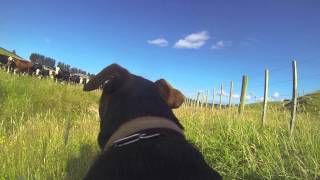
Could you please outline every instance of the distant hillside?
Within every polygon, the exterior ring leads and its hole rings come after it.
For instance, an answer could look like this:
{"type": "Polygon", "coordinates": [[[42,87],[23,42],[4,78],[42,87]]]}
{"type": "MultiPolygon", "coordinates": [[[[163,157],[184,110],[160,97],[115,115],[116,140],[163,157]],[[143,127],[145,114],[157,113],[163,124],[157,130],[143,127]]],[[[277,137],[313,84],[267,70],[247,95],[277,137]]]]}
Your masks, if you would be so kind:
{"type": "MultiPolygon", "coordinates": [[[[319,115],[320,117],[320,90],[317,91],[303,96],[302,96],[298,98],[298,112],[306,112],[315,115],[319,115]]],[[[292,103],[293,102],[290,102],[285,105],[287,108],[291,107],[292,103]]]]}
{"type": "Polygon", "coordinates": [[[1,47],[0,48],[0,55],[11,56],[19,59],[23,59],[23,58],[17,55],[12,53],[12,52],[1,47]]]}
{"type": "MultiPolygon", "coordinates": [[[[281,110],[279,109],[283,109],[283,107],[286,103],[287,102],[277,101],[271,101],[269,102],[268,103],[268,108],[276,109],[281,110]]],[[[257,102],[259,103],[252,103],[247,105],[248,109],[251,110],[258,111],[262,111],[263,107],[263,103],[261,102],[257,102]]]]}
{"type": "MultiPolygon", "coordinates": [[[[308,113],[315,116],[320,116],[320,90],[309,94],[307,94],[298,98],[298,108],[297,108],[299,113],[304,112],[304,113],[308,113]]],[[[268,109],[279,110],[285,108],[288,110],[290,110],[292,104],[290,99],[289,101],[278,101],[268,102],[268,109]]],[[[262,110],[263,106],[264,105],[260,102],[258,103],[256,103],[248,104],[247,107],[249,110],[260,111],[262,110]]]]}

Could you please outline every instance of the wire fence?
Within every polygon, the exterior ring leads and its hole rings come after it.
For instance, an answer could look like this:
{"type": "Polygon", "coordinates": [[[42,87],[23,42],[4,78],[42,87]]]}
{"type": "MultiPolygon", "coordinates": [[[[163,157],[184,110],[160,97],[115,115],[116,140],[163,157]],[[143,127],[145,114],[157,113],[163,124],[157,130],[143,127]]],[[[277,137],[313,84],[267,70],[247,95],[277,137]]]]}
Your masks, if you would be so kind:
{"type": "MultiPolygon", "coordinates": [[[[198,102],[198,104],[209,104],[207,106],[213,107],[212,106],[213,103],[216,107],[223,107],[227,106],[231,101],[231,105],[238,105],[240,102],[240,96],[241,92],[234,92],[235,87],[241,90],[242,81],[234,82],[233,80],[233,86],[231,90],[231,82],[222,82],[220,87],[213,87],[209,89],[199,91],[193,95],[186,97],[191,102],[198,102]]],[[[283,65],[269,69],[270,78],[269,83],[270,94],[268,96],[269,101],[275,101],[286,102],[292,98],[292,89],[293,85],[292,70],[292,66],[289,64],[283,65]],[[278,73],[283,78],[279,79],[274,79],[272,75],[278,73]]],[[[317,89],[310,90],[310,88],[304,88],[309,84],[316,83],[316,88],[320,89],[320,72],[306,72],[305,67],[308,65],[317,65],[320,63],[313,59],[307,59],[298,63],[298,80],[299,84],[298,89],[298,95],[302,96],[312,92],[317,89]],[[299,71],[300,68],[305,70],[304,71],[299,71]]],[[[264,76],[264,72],[251,74],[248,77],[249,80],[247,92],[245,99],[247,104],[255,103],[259,103],[263,102],[264,98],[263,96],[264,92],[264,76]]]]}

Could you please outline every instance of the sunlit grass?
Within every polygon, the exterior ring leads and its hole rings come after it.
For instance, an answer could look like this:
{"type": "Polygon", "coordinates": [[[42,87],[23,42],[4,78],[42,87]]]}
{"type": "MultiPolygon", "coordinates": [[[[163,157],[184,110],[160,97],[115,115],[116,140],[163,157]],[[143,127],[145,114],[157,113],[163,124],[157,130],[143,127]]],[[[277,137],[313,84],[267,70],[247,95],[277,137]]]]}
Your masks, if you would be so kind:
{"type": "Polygon", "coordinates": [[[199,109],[195,110],[189,107],[185,107],[176,111],[176,113],[186,128],[186,133],[189,140],[198,146],[205,156],[207,161],[220,172],[221,172],[226,179],[233,179],[237,178],[242,179],[315,179],[320,176],[320,146],[319,121],[306,119],[304,114],[299,115],[297,121],[297,126],[292,137],[288,137],[288,124],[290,116],[288,112],[272,112],[268,113],[268,121],[265,127],[261,127],[261,113],[256,112],[250,113],[244,113],[243,117],[237,114],[236,109],[231,110],[217,110],[199,109]]]}
{"type": "MultiPolygon", "coordinates": [[[[54,83],[50,80],[42,80],[30,77],[10,75],[0,71],[0,179],[81,179],[99,151],[96,140],[99,129],[99,121],[97,111],[100,92],[85,93],[80,86],[63,85],[54,83]]],[[[196,145],[204,155],[208,163],[222,174],[225,179],[316,179],[320,177],[320,122],[318,118],[307,113],[299,113],[297,121],[297,125],[292,137],[288,137],[288,125],[290,113],[283,109],[271,107],[268,112],[268,119],[265,127],[261,128],[261,115],[260,108],[247,108],[242,116],[238,115],[236,109],[213,110],[207,109],[197,109],[184,106],[174,112],[185,127],[187,139],[196,145]]]]}

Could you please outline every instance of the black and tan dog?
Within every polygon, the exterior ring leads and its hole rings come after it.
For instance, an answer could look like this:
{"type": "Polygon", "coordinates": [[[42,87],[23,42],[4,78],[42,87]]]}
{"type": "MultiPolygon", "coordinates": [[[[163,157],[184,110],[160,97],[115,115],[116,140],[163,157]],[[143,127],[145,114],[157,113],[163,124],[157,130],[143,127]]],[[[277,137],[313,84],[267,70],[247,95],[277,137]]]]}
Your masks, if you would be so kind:
{"type": "Polygon", "coordinates": [[[187,141],[184,135],[182,126],[172,112],[172,108],[177,108],[184,102],[184,96],[163,79],[153,82],[132,74],[125,69],[116,64],[112,64],[104,69],[87,83],[84,87],[84,91],[90,91],[102,87],[103,91],[100,101],[99,114],[101,119],[100,126],[100,132],[98,136],[98,142],[102,152],[87,173],[84,179],[97,180],[103,179],[110,180],[150,180],[154,179],[191,180],[206,180],[221,179],[221,176],[206,163],[201,153],[192,145],[187,141]]]}

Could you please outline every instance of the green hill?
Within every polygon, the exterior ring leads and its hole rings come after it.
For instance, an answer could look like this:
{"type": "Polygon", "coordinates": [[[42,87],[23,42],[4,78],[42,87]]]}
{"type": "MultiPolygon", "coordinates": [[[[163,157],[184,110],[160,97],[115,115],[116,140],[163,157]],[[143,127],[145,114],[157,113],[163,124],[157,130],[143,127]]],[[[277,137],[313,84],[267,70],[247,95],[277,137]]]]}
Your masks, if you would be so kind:
{"type": "Polygon", "coordinates": [[[23,58],[17,55],[12,53],[12,52],[1,47],[0,48],[0,55],[11,56],[19,59],[23,59],[23,58]]]}
{"type": "MultiPolygon", "coordinates": [[[[317,91],[298,97],[297,106],[298,113],[305,113],[310,115],[314,117],[320,117],[320,91],[317,91]]],[[[268,102],[268,108],[272,109],[273,110],[285,110],[290,111],[290,109],[292,105],[291,101],[275,101],[271,102],[268,102]]],[[[259,103],[254,103],[247,105],[248,110],[255,111],[262,111],[263,105],[260,101],[259,103]]]]}
{"type": "MultiPolygon", "coordinates": [[[[308,94],[305,95],[298,98],[297,103],[298,109],[297,107],[298,112],[308,113],[311,115],[317,116],[320,117],[320,91],[318,91],[308,94]]],[[[292,106],[292,102],[290,102],[285,105],[288,109],[289,108],[292,106]]]]}

